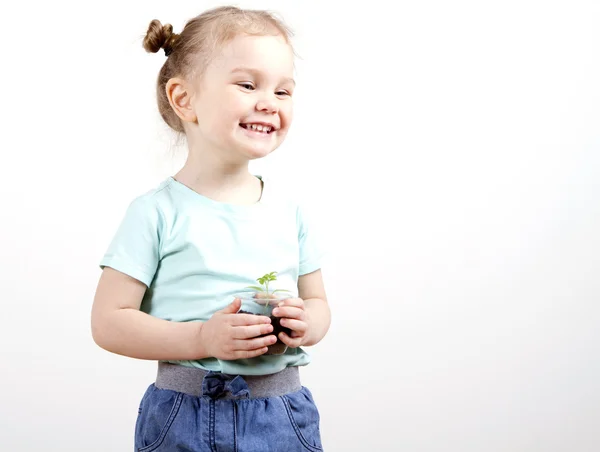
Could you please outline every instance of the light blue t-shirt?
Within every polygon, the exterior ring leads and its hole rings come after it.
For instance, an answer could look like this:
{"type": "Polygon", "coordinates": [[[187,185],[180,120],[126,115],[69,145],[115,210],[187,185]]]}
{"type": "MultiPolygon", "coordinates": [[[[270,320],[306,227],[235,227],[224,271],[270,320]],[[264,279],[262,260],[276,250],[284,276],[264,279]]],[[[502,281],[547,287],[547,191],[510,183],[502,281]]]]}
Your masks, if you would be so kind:
{"type": "MultiPolygon", "coordinates": [[[[322,249],[300,205],[271,186],[268,180],[263,179],[263,192],[260,201],[251,205],[238,205],[219,202],[201,195],[170,177],[151,190],[133,200],[126,213],[100,264],[101,268],[108,266],[139,280],[148,287],[141,305],[141,310],[155,317],[176,322],[207,321],[215,311],[222,309],[234,300],[234,294],[245,291],[247,286],[258,284],[256,278],[277,270],[276,288],[290,291],[292,296],[298,296],[297,282],[299,276],[318,270],[321,264],[322,249]]],[[[258,375],[278,372],[288,366],[299,366],[309,364],[310,355],[301,348],[288,348],[284,355],[263,355],[252,359],[226,360],[211,358],[194,361],[169,361],[174,363],[232,374],[258,375]]]]}

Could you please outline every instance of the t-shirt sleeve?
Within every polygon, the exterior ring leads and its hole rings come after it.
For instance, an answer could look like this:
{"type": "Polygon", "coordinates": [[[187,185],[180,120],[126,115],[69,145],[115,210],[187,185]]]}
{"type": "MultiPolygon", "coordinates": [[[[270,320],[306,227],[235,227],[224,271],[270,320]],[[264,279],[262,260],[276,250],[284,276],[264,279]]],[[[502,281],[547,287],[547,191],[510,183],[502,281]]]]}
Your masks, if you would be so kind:
{"type": "Polygon", "coordinates": [[[157,205],[152,198],[142,197],[136,199],[129,205],[118,229],[100,263],[100,268],[109,267],[126,274],[140,281],[149,287],[157,270],[160,258],[160,239],[162,224],[162,217],[157,205]]]}
{"type": "Polygon", "coordinates": [[[321,237],[316,229],[315,222],[305,208],[299,205],[297,209],[297,219],[299,250],[299,276],[311,273],[321,268],[322,262],[325,252],[321,237]]]}

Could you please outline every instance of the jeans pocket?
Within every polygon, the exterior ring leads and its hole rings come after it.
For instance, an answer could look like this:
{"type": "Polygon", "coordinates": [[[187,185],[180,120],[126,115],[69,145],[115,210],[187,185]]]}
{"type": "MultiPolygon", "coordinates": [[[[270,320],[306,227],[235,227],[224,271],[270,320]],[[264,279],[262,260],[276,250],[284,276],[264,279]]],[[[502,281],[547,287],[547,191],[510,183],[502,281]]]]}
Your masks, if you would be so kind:
{"type": "Polygon", "coordinates": [[[319,452],[323,450],[321,441],[320,428],[320,416],[312,395],[308,388],[303,387],[300,391],[285,395],[281,397],[283,401],[290,421],[295,432],[303,446],[309,451],[314,452],[319,452]]]}
{"type": "Polygon", "coordinates": [[[135,447],[138,452],[149,452],[157,450],[163,442],[179,412],[184,394],[168,390],[158,389],[152,384],[143,397],[139,407],[135,430],[135,447]]]}

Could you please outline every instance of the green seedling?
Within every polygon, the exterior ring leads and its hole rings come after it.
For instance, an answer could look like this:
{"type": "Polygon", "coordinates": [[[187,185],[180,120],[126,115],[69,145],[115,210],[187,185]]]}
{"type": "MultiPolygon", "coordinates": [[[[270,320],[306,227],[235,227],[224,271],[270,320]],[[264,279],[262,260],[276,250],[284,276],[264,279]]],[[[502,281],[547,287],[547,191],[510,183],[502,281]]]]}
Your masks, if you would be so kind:
{"type": "MultiPolygon", "coordinates": [[[[277,300],[276,293],[281,292],[291,292],[284,289],[272,289],[270,284],[277,280],[277,272],[270,272],[257,279],[260,286],[247,286],[247,289],[251,289],[255,292],[253,298],[258,305],[264,305],[263,314],[270,317],[273,328],[272,333],[264,334],[274,334],[277,338],[277,342],[268,347],[267,355],[279,355],[283,353],[287,350],[287,345],[280,340],[279,336],[280,332],[284,332],[288,335],[293,334],[290,329],[282,326],[280,322],[280,318],[268,313],[271,300],[277,300]]],[[[240,310],[239,313],[249,313],[248,311],[240,310]]],[[[261,315],[256,313],[254,314],[261,315]]]]}
{"type": "MultiPolygon", "coordinates": [[[[273,282],[277,280],[276,276],[277,272],[270,272],[257,279],[257,281],[261,286],[248,286],[247,289],[252,289],[257,291],[255,298],[260,299],[264,299],[268,300],[276,298],[273,294],[280,292],[289,292],[288,290],[282,289],[270,290],[269,283],[273,282]]],[[[270,302],[266,301],[265,304],[265,312],[269,303],[270,302]]]]}

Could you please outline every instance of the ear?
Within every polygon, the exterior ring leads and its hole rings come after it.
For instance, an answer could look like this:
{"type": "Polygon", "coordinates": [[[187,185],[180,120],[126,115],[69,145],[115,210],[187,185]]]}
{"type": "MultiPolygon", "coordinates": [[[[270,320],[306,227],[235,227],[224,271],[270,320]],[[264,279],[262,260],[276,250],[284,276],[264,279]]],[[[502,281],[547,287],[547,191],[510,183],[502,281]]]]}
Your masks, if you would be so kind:
{"type": "Polygon", "coordinates": [[[166,91],[167,97],[171,106],[180,119],[184,122],[190,122],[194,123],[197,122],[197,117],[192,106],[193,92],[190,85],[184,80],[179,78],[171,78],[166,85],[166,91]]]}

